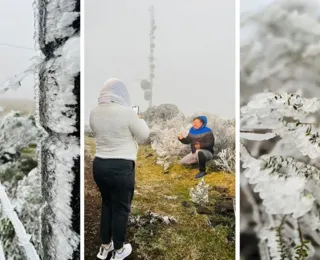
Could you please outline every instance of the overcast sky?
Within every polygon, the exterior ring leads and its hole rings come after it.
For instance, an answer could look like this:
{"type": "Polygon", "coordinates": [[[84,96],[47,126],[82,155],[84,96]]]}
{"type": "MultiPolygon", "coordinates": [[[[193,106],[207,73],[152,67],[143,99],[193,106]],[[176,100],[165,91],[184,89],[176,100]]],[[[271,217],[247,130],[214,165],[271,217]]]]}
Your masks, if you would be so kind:
{"type": "MultiPolygon", "coordinates": [[[[11,0],[9,1],[0,1],[0,15],[1,19],[0,28],[0,74],[0,84],[2,84],[11,77],[24,71],[31,63],[30,59],[37,54],[35,51],[16,48],[6,46],[3,44],[7,44],[23,46],[34,49],[34,19],[32,6],[33,0],[11,0]]],[[[15,98],[32,99],[34,96],[33,86],[34,88],[34,80],[33,76],[30,76],[22,82],[22,85],[18,91],[10,91],[3,95],[0,95],[0,98],[15,98]]]]}
{"type": "Polygon", "coordinates": [[[125,82],[130,92],[133,105],[139,105],[142,109],[146,109],[148,104],[144,99],[139,80],[148,77],[149,34],[149,6],[154,3],[155,9],[156,30],[155,51],[156,62],[154,95],[154,104],[171,103],[175,104],[185,113],[189,114],[196,111],[208,111],[226,117],[234,117],[235,111],[235,9],[234,0],[219,1],[205,0],[200,1],[190,0],[155,1],[147,0],[120,0],[116,1],[106,0],[91,0],[85,2],[85,102],[86,122],[91,109],[97,104],[97,99],[104,82],[111,77],[117,77],[125,82]]]}
{"type": "Polygon", "coordinates": [[[262,8],[277,0],[240,0],[240,8],[241,12],[243,12],[254,11],[262,8]]]}
{"type": "MultiPolygon", "coordinates": [[[[234,117],[235,83],[234,68],[235,51],[234,0],[220,1],[203,0],[199,1],[191,0],[185,1],[181,0],[167,1],[138,0],[134,1],[126,0],[113,1],[109,0],[91,0],[86,2],[85,25],[86,46],[85,87],[85,111],[87,120],[90,109],[95,106],[98,95],[104,81],[110,77],[117,77],[121,79],[127,84],[134,105],[140,105],[143,109],[147,108],[147,103],[144,99],[139,83],[140,79],[148,77],[149,31],[149,6],[155,3],[155,15],[157,27],[155,56],[156,60],[154,99],[154,104],[169,103],[174,103],[184,112],[188,114],[197,111],[206,111],[229,117],[234,117]]],[[[33,0],[12,0],[10,1],[0,1],[0,13],[2,20],[7,22],[0,24],[0,69],[0,84],[14,75],[26,69],[30,64],[30,60],[37,52],[4,46],[3,43],[34,48],[34,19],[32,5],[33,0]]],[[[34,78],[30,76],[22,82],[22,87],[16,91],[11,91],[0,97],[33,99],[34,78]]],[[[265,6],[273,0],[241,0],[241,11],[250,11],[265,6]]]]}

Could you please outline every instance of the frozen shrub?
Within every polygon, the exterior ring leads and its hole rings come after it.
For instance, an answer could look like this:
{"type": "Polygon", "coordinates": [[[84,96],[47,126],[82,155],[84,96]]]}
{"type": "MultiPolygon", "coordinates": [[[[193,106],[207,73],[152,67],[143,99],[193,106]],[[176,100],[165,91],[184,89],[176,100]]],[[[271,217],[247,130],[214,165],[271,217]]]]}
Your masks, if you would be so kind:
{"type": "Polygon", "coordinates": [[[205,205],[208,203],[209,203],[209,185],[205,183],[204,178],[202,178],[195,188],[193,186],[190,190],[190,193],[191,201],[200,206],[205,205]]]}
{"type": "Polygon", "coordinates": [[[228,148],[220,151],[217,155],[214,160],[210,161],[207,166],[211,169],[215,171],[223,171],[229,173],[234,173],[235,171],[235,150],[228,148]]]}
{"type": "Polygon", "coordinates": [[[190,146],[182,145],[178,139],[178,136],[182,133],[187,133],[188,129],[188,125],[184,117],[180,113],[178,116],[172,119],[167,121],[160,125],[154,125],[151,130],[153,134],[151,141],[152,148],[155,150],[158,156],[158,164],[163,165],[165,170],[167,170],[171,163],[174,161],[190,152],[190,146]]]}
{"type": "MultiPolygon", "coordinates": [[[[167,170],[173,162],[177,162],[177,159],[180,159],[188,153],[191,152],[190,145],[184,145],[178,140],[178,136],[182,133],[185,137],[192,126],[192,121],[195,116],[189,117],[185,117],[181,112],[172,117],[172,113],[161,113],[151,113],[148,115],[159,115],[155,118],[149,117],[149,126],[151,126],[151,134],[148,141],[151,143],[152,147],[158,154],[158,164],[163,165],[165,170],[167,170]],[[166,121],[165,118],[169,118],[166,121]]],[[[220,155],[224,156],[219,162],[219,170],[224,170],[230,172],[234,172],[235,128],[234,120],[226,120],[210,114],[204,113],[203,115],[207,116],[208,120],[208,125],[213,131],[216,140],[214,148],[216,156],[220,155]],[[227,151],[220,154],[223,149],[227,151]]],[[[174,105],[163,105],[167,108],[170,107],[174,108],[175,113],[179,111],[174,105]]],[[[168,111],[165,108],[164,111],[168,111]]]]}
{"type": "Polygon", "coordinates": [[[180,112],[177,106],[172,104],[161,104],[161,105],[148,108],[143,114],[143,118],[145,119],[149,126],[153,126],[156,124],[161,124],[177,116],[180,112]]]}
{"type": "MultiPolygon", "coordinates": [[[[319,1],[276,0],[268,7],[243,17],[241,25],[245,36],[241,44],[241,66],[240,70],[241,84],[241,150],[242,172],[241,190],[252,211],[241,217],[242,226],[247,227],[241,232],[254,235],[259,239],[257,246],[262,259],[320,259],[319,211],[320,199],[319,195],[320,153],[319,123],[320,101],[319,75],[320,71],[320,49],[319,40],[320,34],[319,1]],[[260,196],[258,200],[255,192],[260,196]]],[[[253,245],[244,243],[245,252],[253,245]]]]}

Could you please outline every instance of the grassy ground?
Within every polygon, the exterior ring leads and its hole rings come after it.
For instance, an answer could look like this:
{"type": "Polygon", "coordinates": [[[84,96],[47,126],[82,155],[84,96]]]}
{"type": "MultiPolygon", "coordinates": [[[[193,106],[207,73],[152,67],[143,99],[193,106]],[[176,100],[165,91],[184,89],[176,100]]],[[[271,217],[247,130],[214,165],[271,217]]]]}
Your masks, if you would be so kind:
{"type": "MultiPolygon", "coordinates": [[[[164,174],[162,168],[155,164],[156,156],[149,146],[141,146],[139,152],[136,171],[136,189],[132,209],[132,215],[144,216],[150,211],[167,216],[173,216],[178,220],[178,224],[170,225],[162,224],[145,226],[138,228],[131,225],[128,230],[128,241],[133,244],[134,252],[128,259],[163,259],[177,260],[188,259],[192,260],[201,259],[223,260],[234,259],[235,251],[235,245],[230,236],[234,231],[234,219],[226,225],[219,225],[212,228],[207,223],[207,215],[197,214],[195,208],[190,201],[189,190],[200,181],[193,179],[198,170],[185,168],[177,164],[173,166],[169,174],[164,174]]],[[[91,163],[95,147],[94,139],[86,137],[86,143],[87,155],[85,160],[85,259],[95,259],[100,243],[99,235],[100,195],[92,178],[91,163]]],[[[235,192],[235,176],[219,172],[210,174],[205,177],[206,183],[210,185],[210,203],[215,204],[222,196],[233,197],[235,192]],[[224,189],[224,195],[220,192],[224,189]],[[218,190],[213,187],[219,186],[218,190]]],[[[210,217],[224,218],[226,217],[214,214],[210,217]]]]}

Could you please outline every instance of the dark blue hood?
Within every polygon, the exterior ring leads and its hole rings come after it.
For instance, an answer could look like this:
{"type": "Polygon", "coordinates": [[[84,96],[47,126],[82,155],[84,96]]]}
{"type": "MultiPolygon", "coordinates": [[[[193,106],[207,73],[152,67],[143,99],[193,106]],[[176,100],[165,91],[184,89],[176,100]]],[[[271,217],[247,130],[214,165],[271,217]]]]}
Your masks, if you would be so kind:
{"type": "Polygon", "coordinates": [[[204,123],[202,127],[203,128],[205,128],[207,125],[207,117],[205,116],[199,116],[203,121],[204,123]]]}
{"type": "Polygon", "coordinates": [[[205,116],[199,116],[204,122],[203,126],[199,129],[194,129],[193,127],[191,128],[189,133],[193,135],[198,135],[206,133],[211,132],[211,129],[207,127],[207,117],[205,116]]]}

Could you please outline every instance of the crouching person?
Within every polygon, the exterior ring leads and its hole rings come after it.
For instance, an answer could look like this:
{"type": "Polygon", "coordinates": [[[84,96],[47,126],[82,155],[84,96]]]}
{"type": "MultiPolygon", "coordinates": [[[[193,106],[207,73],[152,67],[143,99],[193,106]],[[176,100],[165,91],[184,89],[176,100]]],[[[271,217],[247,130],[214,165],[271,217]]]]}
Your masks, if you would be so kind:
{"type": "Polygon", "coordinates": [[[190,130],[188,135],[185,138],[182,134],[178,138],[181,143],[186,144],[191,144],[191,153],[185,156],[181,161],[181,165],[189,165],[198,164],[199,168],[199,173],[196,174],[195,178],[203,178],[206,174],[206,163],[213,158],[213,148],[215,139],[213,133],[211,129],[207,127],[207,118],[204,116],[198,116],[193,121],[193,126],[190,130]]]}

